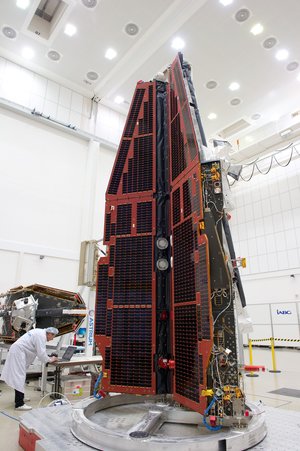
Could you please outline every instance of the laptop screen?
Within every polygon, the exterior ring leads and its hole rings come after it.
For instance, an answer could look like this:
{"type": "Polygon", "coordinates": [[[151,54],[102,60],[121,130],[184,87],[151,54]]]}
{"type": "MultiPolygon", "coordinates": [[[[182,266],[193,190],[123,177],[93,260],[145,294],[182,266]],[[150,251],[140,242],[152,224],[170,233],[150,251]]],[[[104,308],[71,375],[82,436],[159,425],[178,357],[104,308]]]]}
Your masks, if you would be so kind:
{"type": "Polygon", "coordinates": [[[71,359],[76,349],[76,346],[68,346],[61,358],[63,360],[67,360],[67,361],[71,359]]]}

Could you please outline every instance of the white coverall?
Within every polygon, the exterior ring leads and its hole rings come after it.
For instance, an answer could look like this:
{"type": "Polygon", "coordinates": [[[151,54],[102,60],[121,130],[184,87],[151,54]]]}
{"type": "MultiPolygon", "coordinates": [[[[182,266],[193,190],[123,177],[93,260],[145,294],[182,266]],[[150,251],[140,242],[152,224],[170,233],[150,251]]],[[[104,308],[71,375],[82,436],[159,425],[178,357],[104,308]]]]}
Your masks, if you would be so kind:
{"type": "Polygon", "coordinates": [[[46,333],[46,329],[38,329],[38,328],[29,331],[17,340],[10,348],[0,379],[6,382],[6,384],[18,391],[24,393],[26,377],[26,372],[29,366],[34,360],[37,357],[44,363],[51,361],[46,352],[46,346],[47,340],[46,333]]]}

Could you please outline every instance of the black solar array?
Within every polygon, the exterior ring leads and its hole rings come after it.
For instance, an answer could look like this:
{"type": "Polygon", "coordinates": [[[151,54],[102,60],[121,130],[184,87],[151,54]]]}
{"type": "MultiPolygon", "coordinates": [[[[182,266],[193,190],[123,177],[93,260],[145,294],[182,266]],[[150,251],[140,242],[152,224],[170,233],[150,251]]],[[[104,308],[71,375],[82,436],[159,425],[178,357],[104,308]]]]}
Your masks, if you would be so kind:
{"type": "Polygon", "coordinates": [[[95,334],[105,334],[106,326],[106,312],[107,300],[108,278],[108,265],[99,265],[98,269],[97,290],[96,306],[95,325],[95,334]]]}
{"type": "Polygon", "coordinates": [[[114,308],[113,317],[112,349],[111,354],[111,384],[115,385],[139,387],[150,387],[152,374],[151,370],[152,366],[152,308],[114,308]]]}
{"type": "Polygon", "coordinates": [[[184,182],[183,185],[183,206],[184,212],[183,210],[184,215],[184,219],[185,218],[190,215],[191,215],[192,211],[192,195],[191,180],[190,178],[184,182]]]}
{"type": "Polygon", "coordinates": [[[137,204],[137,233],[143,233],[152,232],[152,202],[143,202],[137,204]]]}
{"type": "Polygon", "coordinates": [[[180,128],[180,119],[178,114],[171,124],[171,139],[172,161],[172,180],[175,180],[178,176],[186,167],[186,162],[184,144],[182,132],[180,128]]]}
{"type": "Polygon", "coordinates": [[[117,208],[117,217],[116,234],[119,235],[124,235],[129,234],[131,233],[132,211],[132,205],[130,204],[119,204],[117,208]]]}
{"type": "Polygon", "coordinates": [[[176,368],[176,392],[181,395],[197,402],[199,401],[199,362],[197,336],[197,327],[196,304],[189,305],[177,306],[175,309],[175,336],[176,368]]]}
{"type": "Polygon", "coordinates": [[[195,280],[194,257],[194,248],[193,227],[192,220],[191,217],[176,227],[173,232],[174,234],[174,248],[173,252],[174,258],[174,303],[182,302],[195,301],[195,280]]]}
{"type": "Polygon", "coordinates": [[[123,171],[131,141],[129,140],[125,140],[123,139],[120,146],[117,157],[116,164],[111,176],[111,180],[108,189],[108,194],[117,194],[123,171]]]}
{"type": "Polygon", "coordinates": [[[199,246],[199,263],[197,266],[197,274],[199,278],[200,291],[201,295],[201,321],[202,339],[211,339],[210,324],[210,318],[211,314],[210,303],[211,301],[209,297],[208,286],[208,280],[207,251],[207,247],[204,243],[199,246]]]}
{"type": "Polygon", "coordinates": [[[152,235],[148,236],[142,236],[118,238],[116,240],[115,271],[114,296],[114,305],[152,305],[152,268],[153,264],[152,255],[152,235]]]}
{"type": "Polygon", "coordinates": [[[173,191],[172,195],[173,213],[173,226],[180,222],[180,187],[173,191]]]}

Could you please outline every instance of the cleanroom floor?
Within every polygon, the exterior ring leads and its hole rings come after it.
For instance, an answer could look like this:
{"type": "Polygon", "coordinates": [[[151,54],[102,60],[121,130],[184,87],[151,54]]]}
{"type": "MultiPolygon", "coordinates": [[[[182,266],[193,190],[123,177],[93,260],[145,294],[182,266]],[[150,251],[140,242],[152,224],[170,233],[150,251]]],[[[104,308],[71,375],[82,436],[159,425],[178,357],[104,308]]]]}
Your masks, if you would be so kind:
{"type": "MultiPolygon", "coordinates": [[[[259,377],[252,378],[248,377],[244,378],[246,397],[252,401],[261,401],[264,405],[286,410],[291,410],[300,412],[300,383],[300,350],[286,349],[276,350],[276,355],[277,367],[282,373],[270,373],[268,370],[272,368],[271,352],[267,349],[260,349],[253,347],[253,362],[257,365],[264,365],[266,368],[266,372],[259,372],[259,377]],[[297,390],[299,391],[293,393],[299,396],[279,395],[271,392],[283,388],[297,390]]],[[[18,444],[18,417],[24,412],[15,412],[13,403],[14,395],[14,391],[1,381],[0,386],[1,393],[0,398],[0,437],[1,449],[8,451],[13,451],[22,449],[18,444]]],[[[34,386],[38,381],[33,381],[27,386],[26,395],[32,399],[29,403],[32,407],[44,407],[48,404],[46,399],[39,405],[41,401],[41,392],[35,391],[34,386]]],[[[248,349],[245,349],[245,362],[248,363],[248,349]]]]}

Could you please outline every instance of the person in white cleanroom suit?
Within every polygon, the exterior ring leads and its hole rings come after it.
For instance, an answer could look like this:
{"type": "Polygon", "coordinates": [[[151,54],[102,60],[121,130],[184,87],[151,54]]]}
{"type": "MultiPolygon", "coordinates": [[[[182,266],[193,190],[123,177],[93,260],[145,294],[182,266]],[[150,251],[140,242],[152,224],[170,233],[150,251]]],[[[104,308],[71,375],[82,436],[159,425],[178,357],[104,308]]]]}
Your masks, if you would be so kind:
{"type": "Polygon", "coordinates": [[[26,376],[26,372],[29,366],[33,362],[36,357],[44,363],[53,362],[57,360],[57,357],[48,357],[46,350],[46,343],[54,338],[58,334],[58,330],[53,327],[49,327],[46,329],[41,329],[37,328],[29,331],[19,338],[16,342],[11,345],[0,379],[6,382],[6,384],[15,389],[15,410],[29,410],[33,408],[25,404],[24,401],[24,395],[26,376]]]}

